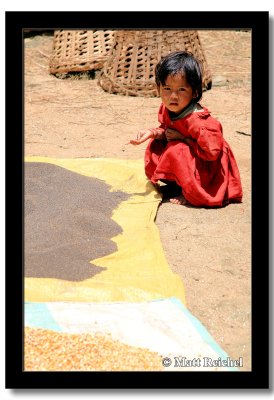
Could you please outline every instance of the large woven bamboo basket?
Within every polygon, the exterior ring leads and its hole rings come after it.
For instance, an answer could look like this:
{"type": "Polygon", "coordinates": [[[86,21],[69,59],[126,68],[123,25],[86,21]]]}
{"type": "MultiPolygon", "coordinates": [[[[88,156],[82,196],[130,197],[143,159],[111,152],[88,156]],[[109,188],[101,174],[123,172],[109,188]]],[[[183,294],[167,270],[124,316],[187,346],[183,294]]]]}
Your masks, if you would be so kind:
{"type": "Polygon", "coordinates": [[[114,43],[107,60],[104,65],[99,81],[100,86],[106,91],[110,93],[117,93],[125,95],[140,96],[148,96],[152,97],[158,95],[155,80],[155,69],[156,65],[160,59],[169,53],[179,50],[185,50],[189,51],[200,61],[203,71],[203,90],[211,88],[211,76],[197,31],[169,30],[146,30],[138,31],[120,30],[115,32],[114,43]]]}
{"type": "Polygon", "coordinates": [[[110,30],[83,30],[79,31],[75,30],[58,30],[54,32],[52,53],[49,64],[49,69],[51,74],[66,73],[74,71],[79,72],[91,70],[101,69],[107,59],[109,53],[113,44],[114,32],[110,30]]]}

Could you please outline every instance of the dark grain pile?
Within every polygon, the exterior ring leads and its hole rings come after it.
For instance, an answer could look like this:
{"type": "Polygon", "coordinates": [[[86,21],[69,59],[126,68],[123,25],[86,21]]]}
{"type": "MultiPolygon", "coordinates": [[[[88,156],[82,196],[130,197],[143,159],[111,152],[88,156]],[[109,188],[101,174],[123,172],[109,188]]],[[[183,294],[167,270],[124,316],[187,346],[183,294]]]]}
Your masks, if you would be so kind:
{"type": "Polygon", "coordinates": [[[126,200],[127,194],[120,192],[110,192],[107,184],[97,179],[83,176],[55,165],[44,163],[25,163],[25,277],[52,278],[74,281],[79,281],[89,278],[102,271],[103,268],[93,265],[90,261],[116,251],[116,244],[110,239],[122,232],[121,227],[111,219],[112,212],[120,202],[126,200]]]}

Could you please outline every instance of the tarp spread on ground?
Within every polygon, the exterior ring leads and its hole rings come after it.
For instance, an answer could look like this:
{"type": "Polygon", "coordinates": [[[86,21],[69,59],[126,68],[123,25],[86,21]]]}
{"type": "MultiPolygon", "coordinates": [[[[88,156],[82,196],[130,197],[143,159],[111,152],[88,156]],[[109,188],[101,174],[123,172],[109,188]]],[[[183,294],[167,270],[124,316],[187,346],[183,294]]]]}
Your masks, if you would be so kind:
{"type": "MultiPolygon", "coordinates": [[[[231,365],[227,354],[220,348],[202,325],[186,308],[177,298],[166,299],[146,302],[130,303],[67,303],[61,302],[39,303],[25,303],[25,323],[27,327],[49,329],[60,333],[64,332],[77,335],[94,334],[111,335],[112,339],[124,344],[147,350],[152,353],[159,353],[159,363],[153,366],[158,370],[164,369],[168,371],[180,370],[184,371],[195,370],[219,371],[224,370],[235,370],[231,365]],[[221,365],[222,359],[226,366],[221,365]]],[[[69,358],[68,354],[64,354],[65,358],[69,358]]],[[[96,370],[96,365],[91,367],[96,370]]]]}
{"type": "MultiPolygon", "coordinates": [[[[161,197],[144,175],[142,159],[135,161],[111,159],[59,159],[40,157],[27,157],[25,166],[25,327],[44,329],[59,333],[65,332],[78,335],[93,334],[110,334],[113,339],[131,346],[147,349],[160,355],[162,359],[173,360],[168,370],[176,367],[175,358],[180,356],[190,360],[197,359],[196,365],[186,365],[179,370],[232,370],[230,365],[217,363],[210,365],[210,360],[227,359],[227,354],[223,352],[199,322],[186,309],[183,283],[178,275],[172,273],[164,255],[158,230],[154,222],[161,197]],[[209,365],[204,365],[204,358],[208,358],[209,365]]],[[[158,362],[156,357],[152,365],[158,362]]]]}
{"type": "MultiPolygon", "coordinates": [[[[45,163],[49,163],[63,168],[53,171],[48,167],[46,171],[61,176],[60,180],[50,180],[47,174],[39,174],[39,170],[32,174],[37,178],[27,186],[25,193],[26,209],[31,196],[36,203],[31,208],[40,208],[41,215],[40,224],[44,219],[44,224],[41,239],[36,248],[29,248],[39,233],[39,225],[33,223],[34,211],[27,213],[25,223],[26,247],[29,251],[25,257],[26,278],[25,283],[25,301],[32,301],[131,301],[142,301],[175,296],[185,302],[183,285],[179,276],[171,272],[162,249],[159,233],[154,221],[161,198],[154,188],[144,177],[142,161],[128,161],[112,159],[57,159],[37,157],[30,157],[25,160],[36,164],[40,162],[40,171],[45,171],[45,163]],[[117,251],[111,252],[109,242],[105,247],[105,251],[110,254],[94,259],[93,254],[86,254],[86,262],[90,262],[90,272],[84,272],[70,271],[73,267],[71,262],[72,248],[82,258],[78,248],[83,245],[83,222],[86,222],[85,232],[86,240],[95,236],[97,239],[95,248],[101,248],[108,241],[110,232],[121,231],[110,240],[117,245],[117,251]],[[124,200],[113,210],[111,230],[109,220],[107,229],[98,231],[100,223],[96,217],[93,222],[85,220],[89,207],[98,211],[98,204],[109,202],[114,197],[124,200]],[[91,187],[92,191],[83,195],[91,197],[91,202],[83,209],[82,197],[78,197],[72,218],[73,229],[69,232],[59,229],[67,224],[62,216],[75,200],[72,195],[79,194],[85,185],[91,187]],[[38,275],[37,253],[40,252],[40,262],[48,257],[47,276],[38,275]],[[45,186],[47,191],[51,191],[51,205],[41,198],[41,185],[45,186]],[[49,211],[49,207],[56,206],[56,198],[63,195],[63,204],[60,199],[57,211],[49,211]],[[64,168],[74,173],[73,177],[65,178],[69,185],[65,186],[64,168]],[[99,182],[94,189],[94,179],[103,181],[110,187],[108,192],[99,182]],[[49,255],[48,247],[54,244],[55,254],[49,255]],[[64,249],[63,236],[74,235],[72,240],[69,236],[64,249]],[[85,177],[94,178],[83,184],[80,179],[85,177]],[[50,236],[55,234],[58,227],[58,235],[50,242],[50,236]],[[27,194],[35,184],[35,193],[27,194]],[[36,225],[38,229],[34,235],[33,230],[36,225]],[[43,200],[45,204],[39,206],[43,200]],[[60,216],[56,220],[58,212],[60,216]],[[57,190],[52,190],[52,186],[57,190]]],[[[104,209],[100,208],[102,219],[104,209]]],[[[106,214],[110,214],[109,210],[105,207],[106,214]]],[[[107,222],[101,219],[101,225],[107,222]]],[[[27,173],[24,179],[28,182],[27,173]]],[[[79,269],[82,262],[79,258],[79,269]]]]}

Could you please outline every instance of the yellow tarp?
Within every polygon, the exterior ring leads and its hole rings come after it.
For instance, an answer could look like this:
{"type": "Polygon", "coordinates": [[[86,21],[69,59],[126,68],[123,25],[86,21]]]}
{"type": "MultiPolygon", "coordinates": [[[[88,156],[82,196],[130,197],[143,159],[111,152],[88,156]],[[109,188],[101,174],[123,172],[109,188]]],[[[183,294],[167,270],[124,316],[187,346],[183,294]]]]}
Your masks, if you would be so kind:
{"type": "Polygon", "coordinates": [[[124,191],[131,196],[114,210],[112,219],[121,226],[123,232],[111,239],[117,244],[117,251],[111,254],[101,258],[90,260],[93,264],[107,269],[89,279],[78,282],[74,282],[49,278],[25,278],[25,301],[34,302],[66,301],[81,302],[101,302],[124,301],[128,302],[145,301],[174,297],[185,303],[185,298],[183,284],[179,276],[171,271],[165,257],[162,247],[158,229],[154,221],[161,198],[151,183],[147,181],[144,174],[143,161],[92,158],[70,159],[60,159],[41,157],[26,157],[25,162],[41,162],[54,164],[82,175],[100,179],[110,185],[113,191],[124,191]]]}

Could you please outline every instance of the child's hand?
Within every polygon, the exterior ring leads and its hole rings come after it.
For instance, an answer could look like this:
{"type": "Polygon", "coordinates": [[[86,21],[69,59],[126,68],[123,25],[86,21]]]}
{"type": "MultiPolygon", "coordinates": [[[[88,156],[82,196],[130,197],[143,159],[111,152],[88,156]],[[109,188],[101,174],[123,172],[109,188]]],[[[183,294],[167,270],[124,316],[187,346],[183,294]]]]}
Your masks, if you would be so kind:
{"type": "Polygon", "coordinates": [[[177,140],[182,141],[187,144],[189,144],[190,143],[192,139],[184,136],[179,132],[173,129],[168,128],[165,132],[165,134],[167,141],[173,141],[177,140]]]}
{"type": "Polygon", "coordinates": [[[138,145],[153,137],[153,132],[150,130],[142,130],[138,132],[135,139],[131,139],[129,142],[129,143],[134,145],[138,145]]]}
{"type": "Polygon", "coordinates": [[[176,130],[168,128],[167,130],[166,128],[165,134],[167,141],[179,140],[183,141],[184,137],[181,133],[176,130]]]}

